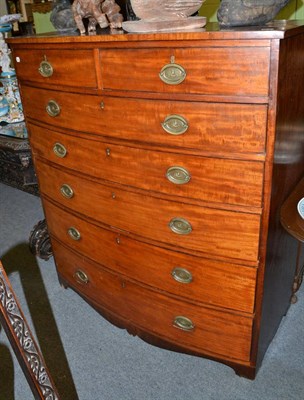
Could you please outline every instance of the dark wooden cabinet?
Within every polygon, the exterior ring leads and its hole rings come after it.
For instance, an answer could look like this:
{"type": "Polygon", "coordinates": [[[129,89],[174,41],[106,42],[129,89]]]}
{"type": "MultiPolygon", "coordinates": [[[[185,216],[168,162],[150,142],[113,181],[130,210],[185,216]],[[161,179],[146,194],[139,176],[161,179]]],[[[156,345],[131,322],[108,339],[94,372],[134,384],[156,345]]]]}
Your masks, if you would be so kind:
{"type": "Polygon", "coordinates": [[[13,38],[8,40],[13,52],[42,199],[60,281],[75,290],[114,324],[158,346],[210,358],[232,366],[238,374],[254,378],[265,352],[290,304],[298,244],[280,225],[280,208],[303,175],[304,167],[303,135],[304,93],[303,74],[304,29],[299,22],[280,23],[268,27],[221,31],[215,24],[200,32],[133,34],[102,34],[95,36],[53,36],[13,38]]]}

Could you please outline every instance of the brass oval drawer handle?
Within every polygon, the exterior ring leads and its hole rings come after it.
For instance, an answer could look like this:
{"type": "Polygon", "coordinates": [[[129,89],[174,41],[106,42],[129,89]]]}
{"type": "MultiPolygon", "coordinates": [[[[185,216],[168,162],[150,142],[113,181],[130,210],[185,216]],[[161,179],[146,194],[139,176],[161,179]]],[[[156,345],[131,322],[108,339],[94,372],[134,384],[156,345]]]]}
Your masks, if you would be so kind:
{"type": "Polygon", "coordinates": [[[190,181],[191,177],[190,173],[184,168],[182,167],[176,166],[174,166],[167,169],[166,176],[169,181],[175,184],[180,185],[188,183],[190,181]]]}
{"type": "Polygon", "coordinates": [[[81,236],[80,232],[75,228],[74,227],[70,227],[68,230],[68,235],[69,233],[70,238],[76,241],[80,240],[81,236]]]}
{"type": "Polygon", "coordinates": [[[183,316],[178,316],[174,318],[173,326],[174,326],[185,331],[190,331],[194,330],[195,326],[192,321],[188,318],[183,316]]]}
{"type": "Polygon", "coordinates": [[[190,234],[192,231],[192,227],[190,223],[186,220],[182,218],[178,217],[176,217],[171,220],[169,224],[171,231],[177,234],[184,235],[190,234]]]}
{"type": "Polygon", "coordinates": [[[63,197],[68,198],[66,199],[70,199],[74,196],[74,192],[70,185],[66,184],[63,184],[60,189],[60,191],[63,197]]]}
{"type": "Polygon", "coordinates": [[[52,66],[46,59],[46,57],[45,56],[45,60],[41,61],[41,62],[38,69],[39,73],[44,77],[48,77],[52,76],[54,71],[52,66]]]}
{"type": "Polygon", "coordinates": [[[174,114],[167,116],[163,122],[161,124],[162,128],[168,133],[172,135],[179,135],[183,134],[188,130],[189,126],[189,125],[186,119],[179,115],[174,114]]]}
{"type": "Polygon", "coordinates": [[[76,271],[74,275],[75,280],[79,283],[83,284],[87,284],[89,281],[89,279],[86,273],[80,269],[76,271]]]}
{"type": "Polygon", "coordinates": [[[58,142],[56,143],[55,143],[53,147],[53,151],[57,157],[62,158],[63,158],[67,155],[67,151],[65,147],[65,146],[58,142]]]}
{"type": "Polygon", "coordinates": [[[52,117],[55,117],[59,115],[61,110],[59,104],[54,100],[49,100],[48,105],[47,103],[46,109],[47,113],[52,117]]]}
{"type": "Polygon", "coordinates": [[[161,70],[159,74],[160,79],[165,83],[171,85],[177,85],[181,83],[185,80],[186,76],[187,75],[185,70],[181,65],[174,63],[169,63],[164,66],[161,70]]]}
{"type": "Polygon", "coordinates": [[[171,273],[172,276],[177,282],[187,284],[191,283],[193,280],[192,274],[186,269],[179,267],[177,267],[173,269],[171,273]]]}

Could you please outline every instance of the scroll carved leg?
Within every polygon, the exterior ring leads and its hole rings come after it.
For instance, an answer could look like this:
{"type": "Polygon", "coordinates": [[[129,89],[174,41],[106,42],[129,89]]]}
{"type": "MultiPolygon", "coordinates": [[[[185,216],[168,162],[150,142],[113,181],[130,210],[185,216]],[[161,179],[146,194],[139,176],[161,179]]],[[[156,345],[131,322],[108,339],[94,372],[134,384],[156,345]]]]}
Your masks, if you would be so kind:
{"type": "Polygon", "coordinates": [[[296,293],[298,291],[303,281],[304,271],[304,264],[298,274],[297,273],[294,279],[293,290],[292,298],[291,299],[291,303],[294,304],[298,301],[296,293]]]}
{"type": "Polygon", "coordinates": [[[297,302],[297,298],[296,293],[299,289],[303,281],[304,271],[304,264],[302,265],[301,266],[300,258],[302,247],[304,247],[302,243],[300,241],[298,244],[298,249],[297,260],[296,269],[293,286],[292,292],[291,303],[294,304],[297,302]]]}
{"type": "Polygon", "coordinates": [[[45,220],[40,220],[34,227],[31,233],[30,232],[29,245],[30,249],[33,254],[44,260],[48,260],[52,255],[52,251],[50,239],[45,220]]]}
{"type": "Polygon", "coordinates": [[[59,396],[53,382],[41,353],[40,352],[27,323],[4,269],[0,261],[0,321],[5,331],[27,380],[36,399],[49,400],[59,400],[59,396]]]}

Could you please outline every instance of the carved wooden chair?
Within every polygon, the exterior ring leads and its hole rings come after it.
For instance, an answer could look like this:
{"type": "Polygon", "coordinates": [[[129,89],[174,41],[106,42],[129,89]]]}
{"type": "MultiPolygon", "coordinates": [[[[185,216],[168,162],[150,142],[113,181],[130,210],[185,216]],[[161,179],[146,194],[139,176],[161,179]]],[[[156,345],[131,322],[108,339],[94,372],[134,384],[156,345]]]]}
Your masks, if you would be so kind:
{"type": "Polygon", "coordinates": [[[1,262],[0,263],[0,322],[4,329],[15,353],[18,361],[22,369],[29,384],[35,399],[52,400],[60,400],[59,396],[41,353],[32,334],[7,276],[1,262]]]}

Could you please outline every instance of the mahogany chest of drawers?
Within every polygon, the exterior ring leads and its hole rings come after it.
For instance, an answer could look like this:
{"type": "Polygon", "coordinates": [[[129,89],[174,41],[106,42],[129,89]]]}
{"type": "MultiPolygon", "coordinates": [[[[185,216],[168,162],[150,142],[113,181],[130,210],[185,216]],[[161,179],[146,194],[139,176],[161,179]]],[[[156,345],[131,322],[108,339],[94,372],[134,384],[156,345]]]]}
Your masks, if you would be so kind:
{"type": "Polygon", "coordinates": [[[215,26],[199,32],[140,34],[104,33],[94,36],[55,36],[9,38],[20,87],[42,200],[60,282],[75,290],[111,322],[158,346],[220,361],[234,368],[238,374],[253,378],[290,302],[297,244],[282,228],[279,221],[280,207],[300,179],[304,170],[303,102],[304,27],[295,23],[280,24],[265,28],[222,31],[215,26]]]}

